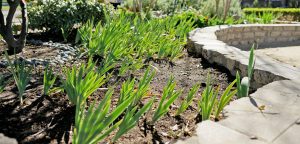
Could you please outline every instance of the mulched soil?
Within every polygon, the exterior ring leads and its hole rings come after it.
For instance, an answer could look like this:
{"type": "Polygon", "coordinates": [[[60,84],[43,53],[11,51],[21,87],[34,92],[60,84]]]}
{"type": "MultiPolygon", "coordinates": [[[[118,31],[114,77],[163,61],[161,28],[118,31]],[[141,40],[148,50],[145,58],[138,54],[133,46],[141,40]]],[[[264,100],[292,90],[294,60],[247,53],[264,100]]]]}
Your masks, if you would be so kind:
{"type": "MultiPolygon", "coordinates": [[[[173,66],[165,62],[158,63],[154,62],[150,62],[157,71],[155,76],[151,83],[151,87],[148,96],[143,99],[143,103],[147,102],[151,97],[155,96],[160,97],[164,86],[171,75],[173,75],[177,84],[177,89],[184,89],[182,96],[171,106],[168,114],[163,117],[151,127],[145,124],[146,121],[150,121],[153,113],[158,104],[158,99],[155,103],[154,106],[139,122],[134,128],[120,138],[116,143],[134,143],[138,144],[145,143],[172,143],[181,138],[186,138],[194,134],[196,124],[200,122],[197,110],[197,103],[204,88],[207,75],[210,72],[213,85],[221,85],[221,93],[228,85],[228,83],[232,81],[232,77],[225,71],[221,68],[210,64],[200,58],[193,58],[184,51],[184,56],[175,61],[173,66]],[[186,112],[176,118],[174,115],[182,100],[186,95],[189,89],[196,83],[201,83],[201,87],[193,102],[186,112]]],[[[32,77],[28,86],[24,97],[26,98],[24,104],[21,106],[17,96],[17,89],[10,72],[5,67],[0,67],[0,73],[5,75],[8,84],[4,92],[0,94],[0,133],[4,133],[7,136],[17,139],[19,143],[71,143],[75,111],[74,107],[70,105],[66,94],[60,92],[52,94],[49,96],[42,96],[43,67],[36,67],[32,73],[32,77]]],[[[46,51],[47,47],[27,45],[22,55],[24,57],[42,57],[50,59],[55,58],[56,51],[46,51]],[[36,54],[31,54],[34,50],[36,54]]],[[[115,86],[115,92],[112,102],[112,106],[116,105],[121,85],[128,77],[117,78],[113,76],[110,81],[102,87],[107,88],[113,85],[115,86]]],[[[103,97],[106,91],[102,89],[97,91],[89,98],[89,102],[95,100],[100,101],[103,97]]],[[[142,76],[145,70],[144,69],[136,72],[131,75],[138,78],[142,76]]],[[[61,70],[59,65],[54,70],[56,74],[61,75],[61,70]]],[[[114,132],[106,139],[107,141],[112,138],[115,132],[114,132]]],[[[3,49],[4,44],[0,44],[0,49],[3,49]]],[[[83,60],[77,60],[78,63],[83,60]]],[[[4,58],[2,54],[0,58],[4,58]]],[[[55,86],[59,86],[58,82],[55,86]]]]}

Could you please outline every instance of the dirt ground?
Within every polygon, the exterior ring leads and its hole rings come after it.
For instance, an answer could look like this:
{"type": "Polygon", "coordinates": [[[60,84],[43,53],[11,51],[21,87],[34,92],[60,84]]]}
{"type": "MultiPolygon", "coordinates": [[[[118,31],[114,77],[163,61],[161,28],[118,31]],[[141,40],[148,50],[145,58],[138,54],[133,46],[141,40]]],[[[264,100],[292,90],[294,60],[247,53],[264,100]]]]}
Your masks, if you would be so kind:
{"type": "MultiPolygon", "coordinates": [[[[163,117],[155,123],[154,127],[150,128],[145,125],[145,121],[150,121],[153,113],[158,104],[158,100],[154,103],[154,107],[144,116],[134,128],[120,138],[116,143],[134,143],[138,144],[145,143],[174,143],[176,139],[189,137],[194,134],[196,124],[202,120],[198,117],[197,103],[204,88],[207,75],[210,72],[214,85],[221,85],[221,93],[227,87],[229,82],[233,80],[226,71],[222,71],[222,68],[209,64],[200,58],[194,58],[189,56],[185,51],[184,56],[174,62],[175,65],[172,66],[168,63],[159,63],[151,62],[157,71],[155,76],[151,83],[150,92],[153,96],[157,96],[157,100],[161,96],[163,88],[170,76],[173,75],[177,84],[177,89],[183,88],[184,91],[180,98],[170,107],[170,111],[163,117]],[[201,87],[190,107],[180,117],[175,117],[174,115],[182,100],[187,95],[187,91],[196,83],[200,83],[201,87]]],[[[0,73],[5,75],[8,84],[4,92],[0,94],[0,133],[4,133],[7,136],[17,139],[19,143],[71,143],[74,122],[75,110],[70,104],[67,98],[66,94],[60,92],[52,94],[49,96],[42,96],[42,85],[43,77],[42,68],[37,68],[33,70],[31,77],[32,77],[26,91],[24,105],[20,105],[17,96],[17,89],[14,83],[10,72],[5,67],[0,67],[0,73]]],[[[24,51],[23,56],[27,58],[34,57],[40,57],[45,52],[44,56],[50,59],[55,58],[56,51],[46,51],[48,47],[34,46],[27,45],[24,51]],[[35,51],[36,54],[31,53],[35,51]]],[[[113,77],[107,84],[103,85],[103,89],[115,85],[115,92],[112,101],[112,106],[117,105],[118,96],[122,82],[126,80],[128,77],[119,78],[113,77]]],[[[100,101],[105,94],[105,90],[97,90],[89,99],[89,101],[96,100],[100,101]]],[[[136,77],[141,77],[145,70],[139,70],[132,75],[136,77]]],[[[61,75],[60,65],[54,70],[57,75],[61,75]]],[[[143,103],[147,101],[152,97],[150,96],[143,99],[143,103]]],[[[113,132],[106,140],[112,138],[115,132],[113,132]]],[[[58,80],[55,86],[61,85],[58,80]]],[[[0,55],[1,60],[4,55],[0,55]]]]}

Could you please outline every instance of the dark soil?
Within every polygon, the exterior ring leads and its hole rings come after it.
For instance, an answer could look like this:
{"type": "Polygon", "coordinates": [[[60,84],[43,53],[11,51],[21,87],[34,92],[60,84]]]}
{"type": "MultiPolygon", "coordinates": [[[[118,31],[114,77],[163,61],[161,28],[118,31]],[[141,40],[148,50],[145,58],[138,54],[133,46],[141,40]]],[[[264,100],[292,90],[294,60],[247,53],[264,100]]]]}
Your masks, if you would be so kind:
{"type": "MultiPolygon", "coordinates": [[[[197,110],[197,103],[204,88],[207,75],[209,72],[215,86],[220,84],[222,92],[227,87],[229,82],[233,81],[227,73],[214,66],[208,64],[200,58],[194,58],[189,56],[185,51],[184,56],[175,61],[173,67],[168,63],[163,62],[159,63],[149,62],[157,71],[155,76],[151,83],[151,87],[148,95],[143,100],[144,103],[156,95],[157,99],[153,108],[144,116],[134,128],[120,138],[116,143],[134,143],[138,144],[143,143],[174,143],[176,139],[189,137],[194,134],[196,124],[200,121],[197,110]],[[153,113],[158,104],[164,86],[171,75],[173,75],[177,84],[177,89],[184,89],[184,93],[170,108],[168,114],[163,117],[151,127],[145,124],[146,121],[150,121],[153,113]],[[190,88],[197,83],[201,83],[201,87],[192,104],[187,111],[178,117],[173,116],[177,109],[190,88]]],[[[11,74],[7,69],[2,67],[0,73],[5,75],[8,84],[4,92],[0,94],[0,132],[7,136],[17,139],[19,143],[71,143],[74,121],[75,109],[70,104],[67,98],[66,94],[60,92],[52,94],[49,96],[42,96],[42,85],[43,77],[42,68],[36,68],[32,73],[32,77],[30,83],[27,88],[24,98],[26,98],[24,104],[21,106],[17,96],[17,89],[12,78],[11,74]]],[[[51,51],[40,51],[48,48],[27,45],[24,50],[23,57],[38,57],[45,53],[45,58],[53,59],[56,53],[51,51]],[[32,51],[36,51],[37,54],[32,54],[32,51]]],[[[119,78],[113,77],[112,80],[103,86],[105,89],[115,84],[115,94],[112,102],[112,106],[116,105],[121,85],[128,77],[119,78]]],[[[95,100],[100,101],[103,97],[105,92],[102,88],[89,97],[89,101],[95,100]]],[[[145,70],[143,68],[131,75],[138,78],[142,76],[145,70]]],[[[60,66],[54,69],[57,75],[61,75],[61,71],[60,66]]],[[[105,140],[108,140],[113,137],[114,133],[105,140]]],[[[58,82],[55,86],[59,86],[58,82]]],[[[3,59],[3,54],[0,58],[3,59]]]]}

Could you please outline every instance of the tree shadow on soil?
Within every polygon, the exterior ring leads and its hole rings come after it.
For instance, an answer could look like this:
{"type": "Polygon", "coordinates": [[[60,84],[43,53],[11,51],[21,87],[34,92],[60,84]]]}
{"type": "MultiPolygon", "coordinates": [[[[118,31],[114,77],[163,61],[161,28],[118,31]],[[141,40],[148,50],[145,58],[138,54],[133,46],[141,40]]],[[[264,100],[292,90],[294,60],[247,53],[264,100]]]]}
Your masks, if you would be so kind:
{"type": "Polygon", "coordinates": [[[42,96],[35,99],[32,103],[25,107],[19,107],[19,101],[13,101],[7,104],[0,109],[0,133],[4,133],[6,136],[13,137],[17,139],[19,143],[50,143],[51,139],[55,139],[59,143],[64,141],[64,143],[69,143],[69,139],[70,135],[69,133],[74,122],[75,108],[73,107],[62,107],[61,104],[57,103],[51,98],[48,96],[42,96]],[[44,135],[40,136],[42,132],[44,135]]]}

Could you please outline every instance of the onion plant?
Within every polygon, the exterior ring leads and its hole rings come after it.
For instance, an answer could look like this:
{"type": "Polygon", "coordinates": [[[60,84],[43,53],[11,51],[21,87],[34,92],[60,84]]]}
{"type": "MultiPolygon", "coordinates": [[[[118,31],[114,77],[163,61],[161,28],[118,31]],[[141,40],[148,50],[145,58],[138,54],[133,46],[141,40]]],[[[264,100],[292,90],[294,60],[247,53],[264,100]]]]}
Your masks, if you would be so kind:
{"type": "Polygon", "coordinates": [[[50,66],[48,65],[47,65],[45,70],[44,73],[43,86],[44,84],[43,94],[45,95],[49,95],[49,91],[50,89],[53,85],[55,83],[56,77],[53,73],[52,69],[48,67],[50,66]]]}
{"type": "Polygon", "coordinates": [[[5,56],[7,60],[14,78],[16,85],[17,85],[20,102],[22,105],[23,103],[23,95],[29,82],[30,78],[30,73],[32,69],[32,66],[28,67],[25,66],[25,61],[21,61],[17,60],[13,64],[9,57],[7,53],[8,52],[5,52],[5,56]]]}
{"type": "Polygon", "coordinates": [[[241,81],[240,79],[241,79],[238,71],[236,74],[237,84],[237,91],[238,89],[237,95],[239,98],[243,97],[247,97],[249,95],[250,81],[251,81],[254,70],[255,61],[254,52],[254,45],[253,45],[250,51],[249,61],[248,66],[248,77],[244,77],[241,81]]]}
{"type": "MultiPolygon", "coordinates": [[[[77,144],[86,144],[97,143],[105,138],[113,131],[118,128],[123,121],[121,120],[122,121],[115,122],[116,119],[119,118],[122,113],[127,109],[134,100],[134,97],[130,97],[130,98],[125,100],[125,101],[110,112],[111,98],[113,91],[112,89],[109,89],[104,98],[97,107],[95,110],[95,103],[94,103],[89,107],[87,111],[86,112],[84,108],[85,106],[85,102],[82,107],[81,104],[79,100],[77,101],[75,121],[75,126],[73,138],[72,143],[77,144]]],[[[133,122],[129,120],[130,124],[133,122]]],[[[125,120],[125,122],[129,122],[127,121],[125,120]]]]}
{"type": "Polygon", "coordinates": [[[79,68],[75,66],[74,65],[71,69],[65,68],[64,70],[64,74],[65,78],[62,82],[65,90],[71,103],[76,106],[78,100],[79,100],[81,105],[87,98],[89,96],[95,91],[102,85],[105,83],[105,75],[100,75],[96,72],[93,70],[95,65],[95,63],[93,63],[91,59],[90,59],[86,67],[83,63],[79,68]]]}
{"type": "Polygon", "coordinates": [[[175,84],[174,79],[174,77],[171,77],[168,81],[166,86],[164,87],[162,97],[160,101],[159,105],[154,114],[152,118],[151,124],[153,124],[163,116],[169,111],[169,108],[174,101],[181,95],[182,91],[175,91],[176,82],[175,84]]]}
{"type": "Polygon", "coordinates": [[[189,106],[192,102],[195,95],[199,89],[200,88],[200,84],[197,84],[193,86],[189,92],[187,96],[181,104],[179,108],[176,113],[177,116],[184,112],[189,106]]]}

